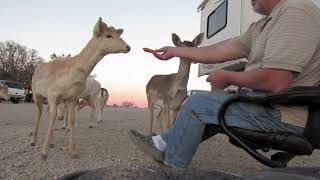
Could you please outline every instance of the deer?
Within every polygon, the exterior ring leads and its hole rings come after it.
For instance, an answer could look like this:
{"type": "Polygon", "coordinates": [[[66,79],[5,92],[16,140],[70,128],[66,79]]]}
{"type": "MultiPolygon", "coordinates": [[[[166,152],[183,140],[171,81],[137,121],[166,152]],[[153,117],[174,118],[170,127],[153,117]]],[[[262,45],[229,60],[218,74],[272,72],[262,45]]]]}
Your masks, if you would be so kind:
{"type": "MultiPolygon", "coordinates": [[[[95,98],[96,99],[89,98],[81,99],[83,100],[79,102],[78,107],[78,111],[80,110],[87,105],[89,105],[92,109],[95,105],[96,111],[98,111],[97,124],[102,123],[102,116],[103,110],[106,104],[109,97],[109,93],[108,93],[107,89],[103,88],[101,88],[99,92],[95,98]]],[[[91,123],[92,125],[92,122],[91,123]]],[[[89,127],[90,129],[90,126],[89,127]]]]}
{"type": "MultiPolygon", "coordinates": [[[[104,107],[109,97],[109,95],[108,91],[104,88],[100,88],[98,92],[89,94],[83,98],[79,99],[77,106],[78,106],[77,111],[79,111],[83,108],[88,105],[91,109],[89,125],[89,129],[93,127],[93,122],[96,118],[97,124],[102,123],[102,115],[104,107]],[[96,114],[98,114],[98,115],[97,119],[96,114]]],[[[68,124],[68,122],[66,118],[64,118],[65,111],[65,105],[66,104],[62,103],[58,105],[58,114],[57,118],[58,120],[62,120],[64,119],[64,124],[62,128],[65,129],[69,129],[68,124]]]]}
{"type": "Polygon", "coordinates": [[[58,61],[52,61],[43,63],[37,66],[32,77],[32,85],[33,97],[36,108],[36,122],[32,134],[31,146],[34,146],[36,142],[38,129],[43,106],[43,100],[46,98],[48,102],[49,110],[48,114],[49,120],[49,124],[43,146],[41,152],[41,159],[46,161],[47,157],[49,143],[52,144],[53,138],[52,130],[57,114],[57,104],[61,102],[65,102],[67,109],[67,115],[68,123],[70,123],[69,144],[69,153],[72,159],[77,157],[75,145],[75,108],[79,97],[84,90],[86,85],[86,79],[100,60],[105,56],[109,54],[124,53],[128,53],[130,50],[130,46],[120,37],[124,29],[116,29],[112,26],[108,27],[106,23],[102,21],[101,16],[93,28],[93,36],[79,54],[72,57],[67,57],[58,61]]]}
{"type": "MultiPolygon", "coordinates": [[[[166,75],[154,75],[148,82],[146,86],[146,94],[148,102],[148,107],[150,119],[150,134],[152,134],[153,122],[155,106],[159,106],[160,110],[157,116],[158,121],[160,125],[161,132],[163,132],[163,121],[165,121],[165,129],[168,129],[175,121],[178,112],[182,104],[187,97],[187,87],[189,76],[190,69],[192,61],[187,59],[180,58],[179,68],[177,73],[170,74],[166,75]]],[[[202,33],[196,36],[192,42],[188,41],[181,41],[179,36],[174,33],[172,35],[172,41],[175,46],[180,47],[196,47],[200,45],[203,39],[204,34],[202,33]]]]}
{"type": "MultiPolygon", "coordinates": [[[[97,118],[95,118],[96,110],[96,105],[97,97],[99,94],[101,90],[101,84],[96,80],[95,80],[93,76],[89,76],[86,81],[86,85],[84,90],[79,97],[79,99],[85,99],[88,101],[90,101],[91,110],[90,115],[89,127],[91,128],[93,123],[93,120],[97,118]]],[[[60,103],[57,108],[57,118],[58,120],[62,120],[65,119],[63,127],[63,129],[67,128],[67,120],[68,119],[64,118],[66,108],[64,103],[60,103]]],[[[79,108],[79,104],[78,102],[78,106],[79,108]]]]}
{"type": "Polygon", "coordinates": [[[10,99],[10,96],[8,94],[8,86],[0,83],[0,101],[1,99],[8,100],[10,99]]]}

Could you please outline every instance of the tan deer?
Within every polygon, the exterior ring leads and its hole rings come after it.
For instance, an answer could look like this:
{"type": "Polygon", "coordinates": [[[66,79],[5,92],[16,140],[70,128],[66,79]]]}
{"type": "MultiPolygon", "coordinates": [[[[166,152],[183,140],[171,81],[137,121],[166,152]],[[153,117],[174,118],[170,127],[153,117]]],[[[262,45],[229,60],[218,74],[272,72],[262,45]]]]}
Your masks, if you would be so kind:
{"type": "Polygon", "coordinates": [[[47,98],[49,109],[49,124],[44,144],[41,152],[41,156],[44,161],[47,157],[48,147],[52,140],[52,131],[57,112],[57,104],[60,102],[65,102],[67,109],[67,118],[70,125],[69,148],[69,152],[72,158],[76,158],[75,139],[75,108],[79,96],[85,88],[86,80],[89,75],[97,63],[107,54],[122,53],[126,53],[130,51],[130,46],[119,36],[123,33],[123,29],[116,29],[113,27],[108,27],[100,17],[94,28],[93,33],[93,37],[79,54],[73,57],[67,57],[65,60],[53,61],[41,64],[36,68],[32,78],[32,86],[33,96],[36,107],[36,122],[33,132],[31,145],[35,145],[36,141],[40,118],[41,116],[44,97],[47,98]]]}
{"type": "MultiPolygon", "coordinates": [[[[163,132],[163,121],[165,121],[165,129],[169,128],[174,122],[181,105],[187,97],[187,84],[188,82],[191,63],[191,60],[185,59],[180,59],[179,69],[177,73],[170,74],[166,75],[156,75],[151,78],[148,83],[146,87],[146,93],[148,102],[148,106],[150,117],[150,133],[152,133],[153,123],[153,117],[155,106],[160,107],[160,111],[157,116],[158,121],[160,125],[161,132],[163,132]]],[[[200,45],[203,39],[203,33],[199,34],[192,42],[188,41],[181,41],[177,35],[173,33],[172,36],[172,40],[175,46],[181,47],[185,46],[190,47],[196,47],[200,45]]]]}
{"type": "MultiPolygon", "coordinates": [[[[96,105],[99,105],[96,103],[97,99],[97,98],[101,90],[101,85],[93,76],[89,76],[86,81],[86,85],[84,90],[82,92],[79,97],[79,99],[85,99],[86,101],[90,101],[90,106],[91,108],[89,125],[90,129],[93,125],[93,120],[96,120],[96,105]]],[[[63,129],[67,128],[67,118],[63,118],[66,113],[66,107],[64,103],[60,103],[57,108],[57,119],[60,120],[65,120],[64,123],[63,129]]],[[[78,111],[79,109],[79,103],[78,105],[78,111]]]]}
{"type": "MultiPolygon", "coordinates": [[[[97,124],[102,123],[102,116],[103,110],[106,104],[109,97],[109,95],[108,91],[104,88],[100,88],[97,94],[95,93],[89,94],[86,96],[80,99],[77,105],[78,106],[77,111],[81,110],[83,108],[88,105],[91,109],[90,116],[89,128],[93,128],[93,121],[96,120],[97,124]]],[[[63,120],[64,118],[64,121],[63,129],[65,129],[69,130],[67,119],[65,118],[64,117],[65,111],[65,105],[66,104],[62,103],[58,105],[57,112],[58,116],[57,117],[58,120],[63,120]]]]}

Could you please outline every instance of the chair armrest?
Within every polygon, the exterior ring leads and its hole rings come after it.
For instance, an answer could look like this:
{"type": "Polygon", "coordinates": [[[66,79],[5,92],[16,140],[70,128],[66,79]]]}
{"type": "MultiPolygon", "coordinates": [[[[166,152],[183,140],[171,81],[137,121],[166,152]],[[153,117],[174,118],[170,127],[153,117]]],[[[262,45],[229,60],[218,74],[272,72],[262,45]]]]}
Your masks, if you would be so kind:
{"type": "Polygon", "coordinates": [[[240,98],[242,102],[257,103],[270,103],[277,104],[298,105],[319,105],[320,103],[320,86],[297,86],[278,93],[269,93],[257,91],[249,91],[245,93],[242,93],[238,95],[240,98]]]}

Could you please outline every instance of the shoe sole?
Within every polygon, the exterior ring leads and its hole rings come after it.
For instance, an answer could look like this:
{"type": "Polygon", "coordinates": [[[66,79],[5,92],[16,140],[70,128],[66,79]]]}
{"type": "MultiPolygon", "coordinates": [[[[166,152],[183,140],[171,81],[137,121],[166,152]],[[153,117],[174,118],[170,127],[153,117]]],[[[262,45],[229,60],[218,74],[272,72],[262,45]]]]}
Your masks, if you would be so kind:
{"type": "Polygon", "coordinates": [[[153,149],[152,151],[152,147],[150,147],[144,143],[138,140],[134,134],[130,131],[129,132],[129,136],[133,143],[142,151],[149,156],[155,160],[159,162],[163,162],[164,156],[163,158],[163,153],[157,152],[156,153],[153,149]]]}

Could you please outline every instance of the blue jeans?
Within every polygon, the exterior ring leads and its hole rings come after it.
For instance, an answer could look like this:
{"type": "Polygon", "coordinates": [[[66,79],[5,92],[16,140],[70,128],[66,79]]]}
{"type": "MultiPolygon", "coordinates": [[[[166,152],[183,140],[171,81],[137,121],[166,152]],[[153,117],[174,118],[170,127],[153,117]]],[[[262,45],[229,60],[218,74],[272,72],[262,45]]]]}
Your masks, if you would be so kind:
{"type": "MultiPolygon", "coordinates": [[[[217,117],[219,108],[224,101],[232,95],[222,91],[216,91],[214,92],[197,92],[196,94],[192,94],[183,104],[178,114],[175,124],[167,131],[160,135],[166,143],[166,148],[164,154],[164,163],[170,166],[180,168],[187,167],[191,161],[196,150],[202,139],[202,138],[206,124],[219,124],[217,117]]],[[[263,105],[243,103],[236,102],[230,105],[225,113],[226,124],[230,126],[253,130],[257,130],[269,132],[276,132],[287,131],[302,135],[303,135],[305,129],[299,127],[281,122],[281,115],[280,111],[268,105],[263,105]]]]}

